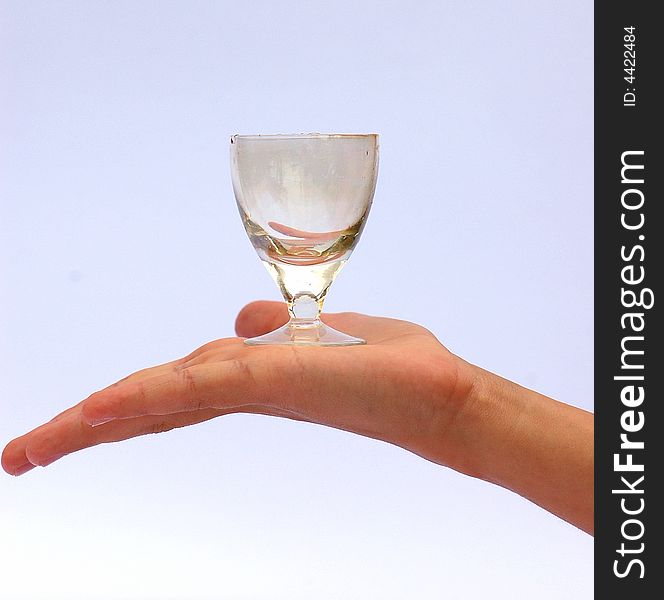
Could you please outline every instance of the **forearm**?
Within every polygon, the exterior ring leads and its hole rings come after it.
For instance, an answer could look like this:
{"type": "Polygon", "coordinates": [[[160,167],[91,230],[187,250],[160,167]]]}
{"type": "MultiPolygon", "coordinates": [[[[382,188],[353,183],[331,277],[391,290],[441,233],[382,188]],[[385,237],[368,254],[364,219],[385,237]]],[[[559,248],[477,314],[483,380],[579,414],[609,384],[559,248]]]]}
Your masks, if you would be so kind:
{"type": "Polygon", "coordinates": [[[593,533],[594,459],[594,419],[591,413],[556,401],[466,363],[463,369],[469,369],[473,382],[472,389],[454,422],[454,431],[456,451],[451,466],[459,471],[497,484],[514,491],[587,532],[593,533]]]}

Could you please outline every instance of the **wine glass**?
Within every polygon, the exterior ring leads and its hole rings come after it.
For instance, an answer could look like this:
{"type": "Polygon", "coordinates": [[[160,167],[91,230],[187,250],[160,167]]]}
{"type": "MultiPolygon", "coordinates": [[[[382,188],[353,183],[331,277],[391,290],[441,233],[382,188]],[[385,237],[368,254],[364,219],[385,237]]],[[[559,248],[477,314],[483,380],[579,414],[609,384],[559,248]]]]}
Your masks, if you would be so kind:
{"type": "Polygon", "coordinates": [[[288,135],[232,135],[231,140],[231,169],[234,194],[247,233],[262,262],[279,287],[288,306],[290,321],[284,326],[264,335],[244,340],[249,345],[277,344],[329,346],[361,345],[366,341],[338,331],[321,322],[320,315],[325,297],[333,281],[349,258],[363,230],[373,199],[378,169],[378,134],[331,134],[309,133],[288,135]]]}

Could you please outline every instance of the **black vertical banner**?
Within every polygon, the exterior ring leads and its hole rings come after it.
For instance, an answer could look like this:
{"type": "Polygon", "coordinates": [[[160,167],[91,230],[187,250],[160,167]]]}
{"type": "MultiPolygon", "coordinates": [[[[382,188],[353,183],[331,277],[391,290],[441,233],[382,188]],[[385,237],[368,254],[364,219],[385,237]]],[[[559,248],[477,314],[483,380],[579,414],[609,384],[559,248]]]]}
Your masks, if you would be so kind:
{"type": "Polygon", "coordinates": [[[664,252],[660,230],[663,195],[662,120],[664,77],[661,21],[654,15],[659,3],[643,1],[595,2],[595,431],[595,598],[664,598],[664,538],[662,532],[664,431],[662,381],[664,369],[664,340],[660,317],[664,303],[659,258],[664,252]]]}

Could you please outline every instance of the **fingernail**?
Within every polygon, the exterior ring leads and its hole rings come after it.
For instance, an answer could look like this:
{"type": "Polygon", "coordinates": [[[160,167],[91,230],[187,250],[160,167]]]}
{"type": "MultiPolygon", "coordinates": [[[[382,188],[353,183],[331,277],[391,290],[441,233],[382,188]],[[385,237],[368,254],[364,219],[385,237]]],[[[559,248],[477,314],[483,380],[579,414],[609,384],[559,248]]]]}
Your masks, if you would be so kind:
{"type": "Polygon", "coordinates": [[[39,466],[44,467],[45,467],[65,456],[64,452],[63,454],[58,454],[53,456],[46,460],[41,462],[39,466]]]}
{"type": "Polygon", "coordinates": [[[86,419],[86,420],[92,427],[96,427],[114,420],[116,419],[113,417],[104,417],[106,418],[90,419],[86,419]]]}
{"type": "Polygon", "coordinates": [[[19,476],[29,471],[34,468],[35,464],[27,463],[15,469],[13,473],[14,476],[19,476]]]}

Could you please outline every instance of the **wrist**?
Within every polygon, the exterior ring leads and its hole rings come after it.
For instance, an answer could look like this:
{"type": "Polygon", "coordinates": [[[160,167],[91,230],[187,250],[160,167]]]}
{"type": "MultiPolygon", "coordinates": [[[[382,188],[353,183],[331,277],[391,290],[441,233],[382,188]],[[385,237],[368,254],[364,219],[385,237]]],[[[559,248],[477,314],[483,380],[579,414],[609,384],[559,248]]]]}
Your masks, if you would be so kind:
{"type": "Polygon", "coordinates": [[[432,461],[471,476],[481,477],[482,467],[482,454],[477,448],[482,429],[498,409],[491,401],[492,396],[486,390],[490,383],[487,379],[487,372],[452,354],[446,354],[443,366],[435,370],[441,374],[434,386],[431,397],[427,403],[431,405],[430,418],[422,429],[426,434],[420,438],[419,448],[411,448],[415,452],[432,461]]]}
{"type": "Polygon", "coordinates": [[[452,467],[462,473],[505,486],[503,475],[506,466],[510,471],[514,456],[518,453],[522,434],[528,429],[525,419],[529,411],[526,398],[521,392],[526,390],[514,383],[464,361],[472,385],[460,412],[456,425],[458,451],[456,463],[452,467]]]}
{"type": "Polygon", "coordinates": [[[502,484],[502,472],[512,456],[517,453],[531,426],[529,422],[539,408],[539,399],[544,397],[455,356],[456,381],[454,386],[440,386],[436,402],[441,418],[437,419],[436,428],[432,433],[429,459],[471,476],[502,484]]]}
{"type": "Polygon", "coordinates": [[[591,413],[544,396],[459,359],[459,374],[466,382],[468,393],[461,399],[457,397],[458,409],[454,419],[440,437],[445,443],[439,445],[440,451],[431,459],[465,474],[505,487],[527,498],[586,531],[592,531],[593,505],[593,418],[591,413]]]}

